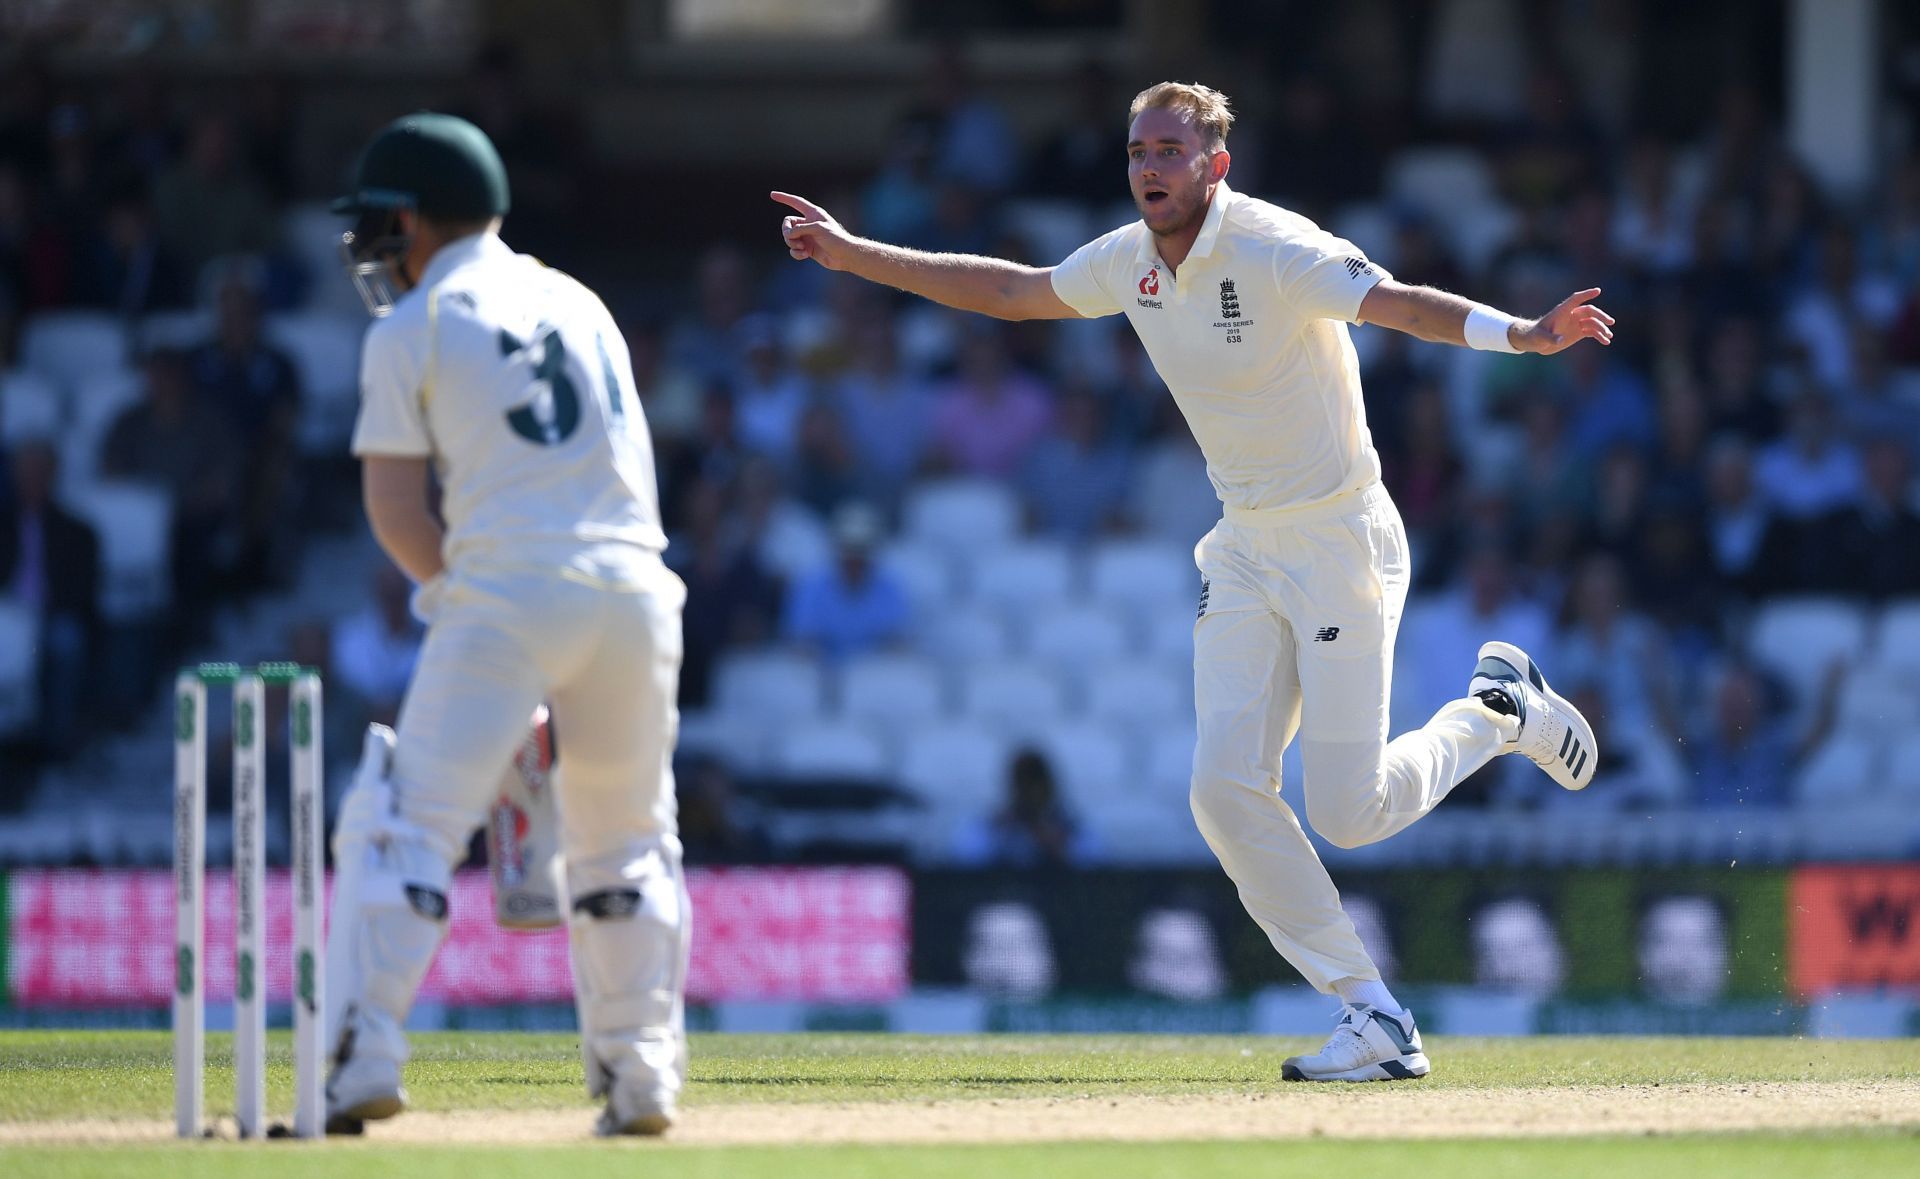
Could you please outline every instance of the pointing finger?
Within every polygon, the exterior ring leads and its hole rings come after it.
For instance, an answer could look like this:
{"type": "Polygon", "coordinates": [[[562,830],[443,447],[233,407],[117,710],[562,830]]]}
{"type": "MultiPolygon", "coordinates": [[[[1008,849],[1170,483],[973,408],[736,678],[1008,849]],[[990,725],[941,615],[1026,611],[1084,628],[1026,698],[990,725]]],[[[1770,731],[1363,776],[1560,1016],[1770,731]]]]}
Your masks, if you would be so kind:
{"type": "Polygon", "coordinates": [[[812,219],[823,219],[827,216],[821,208],[801,196],[772,190],[769,195],[775,201],[785,205],[812,219]]]}

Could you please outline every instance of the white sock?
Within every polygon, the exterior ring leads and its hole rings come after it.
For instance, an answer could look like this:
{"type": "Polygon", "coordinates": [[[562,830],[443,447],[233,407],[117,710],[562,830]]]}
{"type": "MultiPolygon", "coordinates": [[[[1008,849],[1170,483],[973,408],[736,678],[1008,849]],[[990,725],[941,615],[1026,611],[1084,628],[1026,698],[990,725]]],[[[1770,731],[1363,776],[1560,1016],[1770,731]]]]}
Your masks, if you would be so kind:
{"type": "Polygon", "coordinates": [[[1336,994],[1347,1004],[1363,1004],[1395,1016],[1406,1015],[1406,1009],[1400,1006],[1384,983],[1379,980],[1367,980],[1354,977],[1348,977],[1333,981],[1332,986],[1336,994]]]}

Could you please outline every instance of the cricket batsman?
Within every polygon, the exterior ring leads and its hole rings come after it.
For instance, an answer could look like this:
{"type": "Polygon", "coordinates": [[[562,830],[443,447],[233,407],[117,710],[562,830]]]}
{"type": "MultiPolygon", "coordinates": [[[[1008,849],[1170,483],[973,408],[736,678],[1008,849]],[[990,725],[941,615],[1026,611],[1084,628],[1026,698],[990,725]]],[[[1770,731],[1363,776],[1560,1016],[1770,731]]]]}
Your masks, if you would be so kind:
{"type": "Polygon", "coordinates": [[[417,582],[416,607],[430,626],[394,732],[375,725],[335,828],[336,879],[328,938],[329,1131],[349,1134],[404,1110],[405,1018],[447,928],[450,873],[500,797],[501,779],[543,701],[566,748],[553,777],[559,856],[587,1084],[606,1103],[600,1134],[660,1134],[672,1124],[686,1066],[682,1008],[690,925],[671,771],[685,587],[664,564],[654,459],[624,340],[601,300],[577,281],[509,248],[498,234],[509,207],[508,177],[494,146],[475,125],[443,114],[417,113],[381,129],[359,157],[351,189],[333,208],[357,219],[342,241],[350,273],[373,315],[362,357],[362,403],[353,438],[371,530],[390,557],[417,582]]]}
{"type": "Polygon", "coordinates": [[[772,198],[794,210],[782,226],[789,253],[954,307],[1010,320],[1126,315],[1202,447],[1224,517],[1194,550],[1202,582],[1194,648],[1197,733],[1190,797],[1197,825],[1276,949],[1312,984],[1345,1004],[1331,1038],[1319,1053],[1283,1062],[1286,1080],[1399,1080],[1429,1073],[1416,1023],[1381,981],[1295,813],[1280,796],[1281,753],[1301,736],[1307,818],[1326,840],[1347,849],[1386,839],[1415,822],[1495,755],[1521,752],[1571,791],[1591,782],[1598,755],[1589,723],[1551,687],[1525,652],[1498,640],[1485,643],[1462,693],[1421,728],[1387,740],[1391,654],[1410,580],[1406,535],[1369,437],[1349,323],[1374,323],[1424,339],[1498,352],[1555,354],[1584,339],[1610,343],[1612,320],[1581,290],[1538,319],[1521,320],[1444,291],[1400,284],[1356,247],[1291,212],[1229,189],[1231,116],[1226,96],[1203,85],[1163,82],[1135,96],[1126,150],[1130,190],[1141,219],[1095,239],[1052,268],[1033,268],[986,257],[923,253],[856,237],[807,199],[775,191],[772,198]]]}

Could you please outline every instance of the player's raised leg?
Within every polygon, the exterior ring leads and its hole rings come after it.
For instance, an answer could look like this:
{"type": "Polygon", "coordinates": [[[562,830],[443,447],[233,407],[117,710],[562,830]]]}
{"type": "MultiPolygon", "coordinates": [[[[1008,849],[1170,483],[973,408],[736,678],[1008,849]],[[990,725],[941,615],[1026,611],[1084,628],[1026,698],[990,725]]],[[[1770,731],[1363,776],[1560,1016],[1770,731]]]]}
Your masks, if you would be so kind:
{"type": "Polygon", "coordinates": [[[453,600],[431,629],[400,715],[397,735],[378,727],[370,732],[362,763],[342,807],[334,838],[336,878],[328,928],[327,1032],[334,1055],[327,1088],[329,1132],[356,1133],[365,1121],[392,1117],[406,1107],[400,1074],[409,1050],[401,1028],[446,930],[450,878],[498,785],[498,769],[521,741],[526,719],[543,692],[528,646],[503,619],[453,600]]]}
{"type": "Polygon", "coordinates": [[[578,672],[553,692],[553,723],[565,748],[556,775],[573,972],[589,1093],[608,1102],[596,1129],[602,1134],[661,1134],[672,1124],[685,1074],[684,994],[692,913],[682,876],[671,760],[677,724],[677,681],[682,652],[679,614],[685,590],[663,565],[637,590],[594,593],[606,617],[600,642],[578,672]]]}
{"type": "Polygon", "coordinates": [[[1521,753],[1537,764],[1566,790],[1582,790],[1591,782],[1600,758],[1593,729],[1578,709],[1552,689],[1530,656],[1519,648],[1505,642],[1488,641],[1479,650],[1479,660],[1469,684],[1468,694],[1494,711],[1518,720],[1518,733],[1503,752],[1521,753]]]}

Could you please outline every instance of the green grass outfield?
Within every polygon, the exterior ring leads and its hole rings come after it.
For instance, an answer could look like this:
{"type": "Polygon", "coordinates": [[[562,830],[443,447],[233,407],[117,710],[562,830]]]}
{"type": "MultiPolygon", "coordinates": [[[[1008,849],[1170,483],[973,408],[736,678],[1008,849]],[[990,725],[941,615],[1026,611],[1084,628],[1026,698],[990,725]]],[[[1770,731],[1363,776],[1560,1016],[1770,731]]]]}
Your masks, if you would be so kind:
{"type": "MultiPolygon", "coordinates": [[[[1312,1046],[1307,1041],[1230,1037],[928,1037],[887,1035],[697,1036],[686,1104],[691,1124],[723,1125],[728,1107],[755,1106],[735,1116],[826,1118],[891,1116],[907,1122],[933,1107],[950,1120],[972,1113],[1071,1117],[1121,1102],[1149,1117],[1156,1105],[1220,1104],[1229,1128],[1202,1141],[1175,1141],[683,1146],[661,1155],[657,1142],[595,1142],[584,1136],[593,1111],[582,1090],[577,1042],[571,1036],[451,1033],[419,1036],[407,1080],[423,1123],[439,1111],[557,1111],[550,1120],[578,1141],[403,1143],[348,1139],[327,1144],[146,1141],[49,1145],[23,1141],[34,1124],[117,1121],[153,1124],[172,1117],[171,1043],[164,1032],[0,1032],[0,1176],[258,1176],[266,1167],[276,1179],[394,1173],[413,1179],[525,1174],[581,1179],[666,1172],[676,1179],[949,1176],[1069,1179],[1138,1174],[1210,1179],[1312,1168],[1435,1179],[1607,1175],[1612,1179],[1716,1175],[1799,1177],[1920,1174],[1920,1100],[1871,1126],[1813,1130],[1547,1136],[1506,1136],[1338,1140],[1311,1132],[1271,1141],[1232,1132],[1237,1102],[1266,1113],[1324,1113],[1337,1134],[1342,1117],[1418,1116],[1434,1107],[1489,1108],[1524,1099],[1535,1113],[1552,1116],[1554,1088],[1604,1103],[1608,1089],[1648,1110],[1665,1107],[1655,1085],[1710,1106],[1722,1089],[1732,1109],[1754,1092],[1906,1097],[1920,1090],[1920,1044],[1778,1039],[1432,1039],[1436,1073],[1423,1081],[1389,1086],[1280,1086],[1279,1059],[1312,1046]]],[[[209,1039],[208,1109],[216,1113],[231,1106],[230,1042],[209,1039]]],[[[283,1113],[292,1102],[288,1041],[272,1040],[269,1108],[283,1113]]]]}

